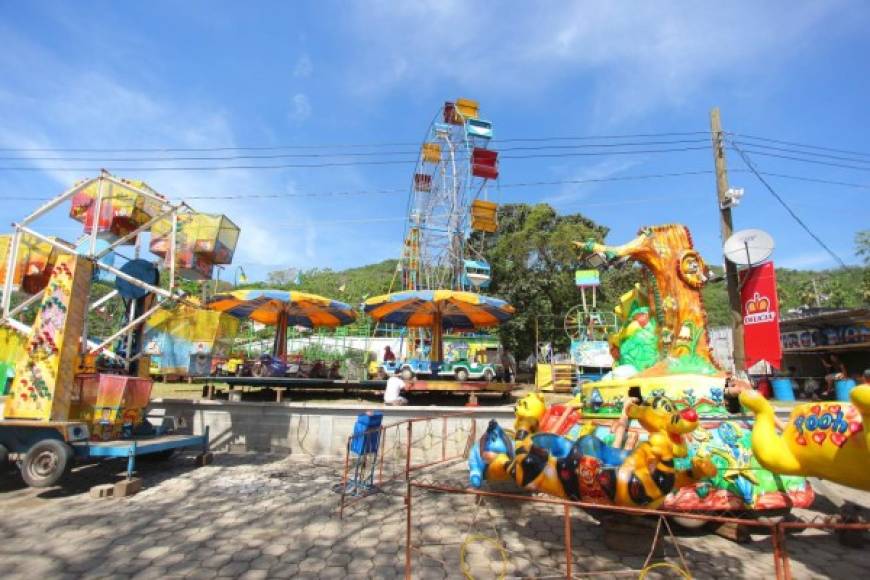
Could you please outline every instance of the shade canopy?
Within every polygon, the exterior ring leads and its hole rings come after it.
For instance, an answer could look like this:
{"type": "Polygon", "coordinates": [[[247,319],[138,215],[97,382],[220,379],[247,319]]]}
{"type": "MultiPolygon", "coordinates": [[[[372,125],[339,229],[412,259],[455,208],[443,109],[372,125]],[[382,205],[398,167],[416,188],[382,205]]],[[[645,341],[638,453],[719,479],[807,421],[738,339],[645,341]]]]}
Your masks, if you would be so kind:
{"type": "Polygon", "coordinates": [[[301,326],[309,328],[336,327],[352,323],[356,318],[356,313],[350,305],[317,295],[294,291],[262,289],[248,289],[215,295],[209,302],[207,307],[236,317],[276,326],[276,331],[272,355],[286,360],[287,334],[287,326],[301,326]]]}
{"type": "Polygon", "coordinates": [[[356,313],[350,305],[317,295],[294,291],[262,289],[246,289],[216,295],[207,303],[210,309],[217,310],[239,318],[245,318],[268,325],[285,324],[291,326],[302,326],[310,328],[330,327],[331,328],[349,324],[356,319],[356,313]]]}
{"type": "Polygon", "coordinates": [[[421,291],[406,291],[382,295],[368,299],[364,305],[365,312],[376,320],[401,326],[424,328],[435,328],[436,321],[440,321],[440,328],[446,330],[468,331],[480,328],[497,326],[511,318],[516,310],[504,300],[469,292],[446,290],[423,290],[421,291]]]}

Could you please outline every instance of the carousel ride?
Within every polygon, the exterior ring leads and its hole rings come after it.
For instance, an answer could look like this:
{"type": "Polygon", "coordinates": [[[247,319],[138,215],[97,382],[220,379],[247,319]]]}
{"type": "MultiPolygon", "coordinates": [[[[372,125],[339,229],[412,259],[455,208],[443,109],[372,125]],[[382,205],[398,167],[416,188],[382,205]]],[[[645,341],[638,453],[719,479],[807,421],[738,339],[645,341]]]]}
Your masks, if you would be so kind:
{"type": "Polygon", "coordinates": [[[382,362],[380,369],[382,375],[401,374],[405,379],[424,378],[493,381],[502,371],[495,361],[471,359],[466,352],[444,352],[443,337],[445,332],[469,333],[501,324],[512,316],[514,308],[502,300],[479,294],[490,285],[491,271],[479,248],[469,242],[470,232],[492,233],[496,231],[496,204],[488,199],[489,186],[498,178],[498,152],[489,148],[493,125],[480,117],[479,104],[469,98],[444,103],[427,130],[412,179],[402,253],[397,272],[403,290],[367,299],[364,311],[377,322],[408,328],[399,360],[382,362]]]}
{"type": "MultiPolygon", "coordinates": [[[[518,402],[513,433],[492,422],[472,451],[469,461],[471,486],[479,487],[486,481],[512,480],[519,488],[594,503],[660,508],[677,511],[777,513],[811,505],[815,495],[805,476],[815,472],[775,463],[757,449],[772,437],[766,423],[754,425],[745,416],[729,415],[726,403],[727,374],[719,369],[711,356],[701,289],[711,276],[684,225],[644,227],[636,238],[620,246],[609,246],[593,241],[575,243],[587,264],[599,268],[631,260],[643,266],[645,282],[622,296],[614,313],[618,324],[608,337],[614,369],[598,381],[582,384],[576,397],[567,404],[550,405],[536,392],[518,402]]],[[[764,415],[764,407],[746,394],[741,400],[768,423],[773,414],[764,415]]],[[[580,333],[588,319],[578,317],[580,333]]]]}

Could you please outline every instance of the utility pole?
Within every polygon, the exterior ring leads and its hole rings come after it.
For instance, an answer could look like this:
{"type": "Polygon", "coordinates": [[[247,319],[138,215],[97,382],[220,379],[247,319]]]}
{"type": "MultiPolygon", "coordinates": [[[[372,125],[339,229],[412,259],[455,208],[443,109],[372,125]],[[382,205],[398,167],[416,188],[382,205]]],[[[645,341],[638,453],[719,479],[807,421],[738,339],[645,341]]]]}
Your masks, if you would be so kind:
{"type": "MultiPolygon", "coordinates": [[[[729,189],[724,139],[719,108],[711,109],[710,117],[713,152],[716,175],[717,195],[720,212],[720,229],[723,244],[733,234],[733,225],[730,204],[726,202],[729,189]]],[[[725,258],[725,269],[727,289],[732,320],[734,360],[736,372],[745,371],[745,356],[743,315],[736,264],[725,258]]]]}

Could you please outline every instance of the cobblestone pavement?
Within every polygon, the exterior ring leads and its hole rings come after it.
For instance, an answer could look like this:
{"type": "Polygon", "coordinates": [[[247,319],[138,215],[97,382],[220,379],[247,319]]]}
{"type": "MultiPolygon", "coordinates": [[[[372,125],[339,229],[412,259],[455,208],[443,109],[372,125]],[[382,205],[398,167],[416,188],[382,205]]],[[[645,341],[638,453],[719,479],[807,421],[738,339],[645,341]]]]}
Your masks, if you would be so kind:
{"type": "MultiPolygon", "coordinates": [[[[122,468],[120,463],[79,468],[66,489],[33,490],[24,487],[16,477],[0,479],[0,578],[204,578],[227,577],[256,578],[390,578],[404,575],[405,516],[401,483],[352,505],[342,521],[337,517],[338,495],[331,490],[342,474],[340,463],[251,454],[217,454],[213,465],[195,470],[191,457],[178,457],[166,463],[141,466],[146,489],[131,498],[95,500],[86,493],[91,484],[110,482],[122,468]]],[[[421,491],[413,495],[413,542],[422,546],[414,556],[414,577],[428,579],[461,578],[461,547],[467,537],[464,561],[475,578],[496,577],[503,569],[509,577],[562,577],[565,563],[562,508],[421,491]],[[503,554],[479,536],[495,537],[506,550],[503,554]]],[[[714,535],[694,533],[680,536],[679,543],[696,578],[772,578],[773,568],[770,539],[760,534],[741,545],[714,535]]],[[[794,578],[863,578],[870,563],[870,551],[842,547],[831,534],[815,532],[791,536],[787,541],[794,578]]],[[[602,525],[578,510],[571,519],[575,572],[638,569],[645,556],[608,549],[602,525]]],[[[463,476],[462,465],[425,474],[429,479],[459,481],[463,476]]],[[[857,494],[838,487],[832,492],[867,505],[870,494],[857,494]]],[[[817,500],[817,506],[832,512],[834,505],[823,497],[817,500]]],[[[664,556],[675,562],[673,548],[667,545],[664,556]]]]}

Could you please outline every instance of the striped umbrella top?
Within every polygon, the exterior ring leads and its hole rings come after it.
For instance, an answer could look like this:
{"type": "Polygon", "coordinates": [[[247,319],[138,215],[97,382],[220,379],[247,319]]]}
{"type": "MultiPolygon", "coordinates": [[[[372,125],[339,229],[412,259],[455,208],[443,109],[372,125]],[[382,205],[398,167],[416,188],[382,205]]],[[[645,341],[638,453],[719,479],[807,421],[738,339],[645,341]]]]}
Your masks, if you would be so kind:
{"type": "Polygon", "coordinates": [[[249,319],[268,325],[277,325],[282,312],[286,314],[286,325],[291,326],[302,326],[310,328],[327,327],[337,327],[352,323],[356,318],[356,313],[350,305],[318,295],[295,291],[263,289],[246,289],[216,295],[206,304],[210,309],[221,311],[238,318],[249,319]]]}
{"type": "Polygon", "coordinates": [[[511,318],[515,312],[515,308],[503,300],[470,292],[447,290],[420,290],[399,292],[373,297],[364,302],[364,311],[377,321],[403,326],[429,328],[433,327],[437,318],[441,319],[442,329],[465,330],[497,326],[511,318]]]}

